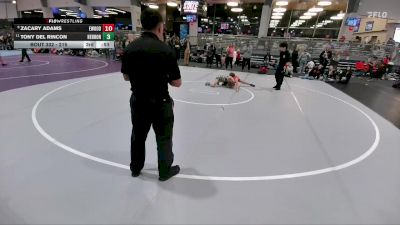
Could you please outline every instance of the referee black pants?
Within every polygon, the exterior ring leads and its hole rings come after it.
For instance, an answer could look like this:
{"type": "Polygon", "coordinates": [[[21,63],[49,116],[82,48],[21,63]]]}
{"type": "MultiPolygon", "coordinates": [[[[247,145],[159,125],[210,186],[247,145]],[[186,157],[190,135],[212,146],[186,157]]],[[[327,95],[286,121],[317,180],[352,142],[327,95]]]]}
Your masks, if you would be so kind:
{"type": "Polygon", "coordinates": [[[228,69],[228,65],[229,63],[232,70],[232,67],[233,59],[234,58],[230,57],[227,56],[225,60],[225,65],[227,70],[228,69]]]}
{"type": "Polygon", "coordinates": [[[278,67],[275,74],[276,83],[276,87],[279,88],[280,88],[283,82],[284,78],[284,68],[280,68],[278,67]]]}
{"type": "Polygon", "coordinates": [[[28,55],[26,50],[22,50],[22,56],[20,61],[23,62],[25,58],[25,57],[29,60],[27,61],[31,61],[30,57],[28,56],[30,55],[28,55]]]}
{"type": "Polygon", "coordinates": [[[153,126],[153,129],[156,135],[157,148],[158,154],[158,167],[160,176],[165,176],[169,171],[174,159],[174,155],[172,151],[173,123],[174,125],[173,102],[171,98],[156,100],[139,100],[133,94],[130,100],[132,125],[131,146],[131,161],[130,168],[132,172],[138,173],[143,169],[145,161],[145,142],[151,126],[153,126]]]}

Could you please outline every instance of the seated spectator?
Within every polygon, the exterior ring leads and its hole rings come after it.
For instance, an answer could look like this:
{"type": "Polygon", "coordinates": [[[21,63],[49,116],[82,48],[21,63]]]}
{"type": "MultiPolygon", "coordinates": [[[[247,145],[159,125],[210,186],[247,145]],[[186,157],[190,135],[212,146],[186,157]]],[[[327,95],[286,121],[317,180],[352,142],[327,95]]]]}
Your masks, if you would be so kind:
{"type": "Polygon", "coordinates": [[[386,73],[387,72],[389,74],[393,73],[394,62],[390,61],[387,65],[386,73]]]}
{"type": "Polygon", "coordinates": [[[310,74],[309,73],[315,66],[314,60],[313,62],[312,60],[307,63],[304,73],[305,72],[306,74],[310,74]]]}
{"type": "Polygon", "coordinates": [[[365,61],[359,61],[355,63],[355,70],[354,74],[357,76],[361,76],[365,75],[365,61]]]}
{"type": "Polygon", "coordinates": [[[341,71],[340,75],[339,73],[339,78],[338,83],[345,84],[347,84],[350,80],[352,76],[353,73],[351,68],[349,65],[346,69],[346,70],[341,71]]]}
{"type": "Polygon", "coordinates": [[[391,60],[391,58],[387,55],[383,60],[384,65],[388,65],[391,60]]]}
{"type": "Polygon", "coordinates": [[[323,65],[320,64],[319,66],[315,67],[314,68],[310,73],[310,76],[314,77],[314,79],[320,79],[320,78],[322,74],[323,77],[324,69],[323,65]]]}
{"type": "Polygon", "coordinates": [[[364,75],[365,76],[366,76],[371,72],[372,68],[372,63],[365,63],[364,66],[364,71],[363,69],[364,75]]]}
{"type": "Polygon", "coordinates": [[[370,79],[376,79],[381,78],[381,73],[383,76],[382,70],[383,72],[383,66],[381,61],[374,61],[370,63],[369,64],[369,69],[370,67],[369,73],[370,79]]]}
{"type": "Polygon", "coordinates": [[[293,65],[291,64],[293,63],[288,62],[284,67],[284,73],[286,77],[293,77],[294,69],[293,65]]]}
{"type": "Polygon", "coordinates": [[[369,63],[369,70],[370,68],[369,73],[370,77],[372,78],[376,77],[377,69],[378,68],[376,63],[375,62],[373,63],[369,63]]]}
{"type": "Polygon", "coordinates": [[[365,68],[365,61],[359,61],[355,63],[356,72],[357,71],[363,71],[365,68]]]}
{"type": "Polygon", "coordinates": [[[322,51],[319,57],[319,61],[321,65],[322,64],[324,69],[325,71],[325,69],[332,59],[333,55],[333,54],[330,47],[328,45],[323,52],[322,51]]]}
{"type": "Polygon", "coordinates": [[[310,80],[319,79],[321,75],[323,72],[323,65],[318,65],[320,66],[315,66],[311,69],[309,73],[304,76],[300,76],[301,79],[308,79],[310,80]]]}
{"type": "Polygon", "coordinates": [[[386,72],[386,68],[387,68],[382,59],[378,64],[377,67],[376,78],[379,79],[384,79],[384,76],[386,72]]]}
{"type": "Polygon", "coordinates": [[[268,51],[267,53],[264,57],[264,62],[266,62],[268,64],[272,59],[272,57],[270,53],[268,51]]]}
{"type": "Polygon", "coordinates": [[[327,76],[328,81],[332,81],[336,80],[336,78],[338,74],[336,67],[335,67],[331,65],[330,67],[329,65],[329,70],[327,76]]]}

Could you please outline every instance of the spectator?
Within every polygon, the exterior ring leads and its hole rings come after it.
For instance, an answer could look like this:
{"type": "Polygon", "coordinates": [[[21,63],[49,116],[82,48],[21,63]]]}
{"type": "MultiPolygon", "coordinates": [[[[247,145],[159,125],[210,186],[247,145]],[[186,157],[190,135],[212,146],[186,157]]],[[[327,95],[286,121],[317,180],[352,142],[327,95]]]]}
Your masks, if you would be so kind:
{"type": "Polygon", "coordinates": [[[332,58],[332,52],[330,47],[328,47],[330,46],[326,47],[324,51],[320,54],[319,60],[321,65],[323,65],[323,70],[325,71],[326,68],[332,58]]]}
{"type": "Polygon", "coordinates": [[[235,49],[233,44],[232,44],[228,46],[227,50],[226,63],[225,62],[226,69],[228,68],[228,64],[230,64],[231,70],[233,66],[232,65],[235,52],[235,49]]]}
{"type": "Polygon", "coordinates": [[[292,58],[293,72],[296,73],[297,73],[297,69],[299,66],[299,60],[298,62],[299,58],[298,48],[297,45],[295,49],[292,53],[292,58]]]}
{"type": "Polygon", "coordinates": [[[323,76],[323,65],[318,65],[320,66],[315,66],[311,71],[309,75],[310,76],[314,78],[315,79],[319,80],[321,76],[322,74],[323,76]]]}
{"type": "Polygon", "coordinates": [[[395,46],[396,42],[392,39],[394,38],[389,38],[389,39],[386,44],[386,45],[391,46],[395,46]]]}
{"type": "Polygon", "coordinates": [[[294,69],[294,65],[293,67],[292,63],[288,62],[285,66],[284,68],[284,72],[286,77],[293,77],[294,69]]]}
{"type": "Polygon", "coordinates": [[[338,83],[345,84],[347,84],[350,80],[352,76],[353,73],[351,68],[349,65],[346,70],[342,71],[339,76],[339,80],[338,83]]]}
{"type": "Polygon", "coordinates": [[[173,47],[175,51],[175,55],[178,62],[180,58],[180,41],[179,37],[175,34],[174,34],[171,40],[171,44],[173,47]]]}
{"type": "Polygon", "coordinates": [[[243,53],[242,72],[243,71],[245,66],[247,65],[248,67],[248,71],[250,71],[250,68],[251,64],[250,66],[252,52],[252,48],[249,44],[248,46],[244,48],[243,53]]]}
{"type": "Polygon", "coordinates": [[[384,79],[384,75],[386,72],[386,66],[383,61],[384,60],[380,60],[377,65],[377,67],[376,78],[384,80],[382,79],[384,79]]]}
{"type": "Polygon", "coordinates": [[[184,45],[185,50],[184,51],[184,65],[188,66],[189,65],[190,53],[190,43],[188,39],[186,39],[184,45]]]}
{"type": "Polygon", "coordinates": [[[315,66],[315,62],[311,60],[307,63],[306,68],[304,72],[307,74],[309,74],[311,71],[315,66]]]}
{"type": "Polygon", "coordinates": [[[213,60],[216,54],[217,48],[216,50],[215,44],[212,44],[212,48],[213,60]]]}
{"type": "Polygon", "coordinates": [[[219,66],[219,64],[222,68],[222,60],[221,56],[222,58],[222,53],[223,49],[221,48],[220,47],[218,53],[217,50],[215,54],[217,69],[219,66]]]}
{"type": "Polygon", "coordinates": [[[365,68],[365,61],[359,61],[355,63],[355,67],[357,71],[363,71],[365,68]]]}
{"type": "Polygon", "coordinates": [[[268,51],[267,53],[264,57],[264,61],[267,65],[272,59],[272,57],[270,53],[268,51]]]}
{"type": "Polygon", "coordinates": [[[327,80],[330,81],[336,80],[336,78],[338,74],[336,68],[337,67],[335,67],[331,65],[330,67],[329,65],[329,70],[327,76],[327,80]]]}
{"type": "MultiPolygon", "coordinates": [[[[304,74],[305,73],[305,69],[307,65],[307,63],[311,61],[311,56],[306,49],[300,54],[299,61],[300,69],[300,73],[304,74]]],[[[315,66],[310,67],[312,68],[315,66]]]]}
{"type": "Polygon", "coordinates": [[[213,54],[214,50],[213,51],[214,47],[215,46],[211,45],[207,47],[206,54],[206,61],[207,67],[211,67],[212,65],[213,60],[214,56],[213,54]]]}
{"type": "Polygon", "coordinates": [[[388,55],[386,55],[386,56],[383,61],[383,62],[385,66],[388,65],[391,60],[390,56],[388,55]]]}
{"type": "Polygon", "coordinates": [[[241,62],[242,58],[241,57],[241,53],[239,49],[238,49],[236,53],[236,58],[235,65],[239,65],[241,62]]]}

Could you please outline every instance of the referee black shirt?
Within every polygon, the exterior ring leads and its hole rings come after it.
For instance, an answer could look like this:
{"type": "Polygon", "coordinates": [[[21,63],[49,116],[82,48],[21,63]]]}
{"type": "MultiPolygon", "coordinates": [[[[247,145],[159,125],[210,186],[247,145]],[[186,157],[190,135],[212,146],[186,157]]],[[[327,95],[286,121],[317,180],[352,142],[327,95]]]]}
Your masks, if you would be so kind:
{"type": "Polygon", "coordinates": [[[138,100],[159,100],[169,98],[168,85],[171,81],[180,79],[181,77],[180,72],[173,49],[158,39],[156,35],[150,32],[144,32],[141,37],[132,42],[125,48],[123,57],[122,58],[122,63],[121,72],[128,75],[129,77],[133,94],[138,100]]]}
{"type": "Polygon", "coordinates": [[[289,62],[290,62],[291,59],[290,54],[288,50],[287,50],[283,52],[280,52],[279,68],[283,69],[285,65],[289,62]]]}

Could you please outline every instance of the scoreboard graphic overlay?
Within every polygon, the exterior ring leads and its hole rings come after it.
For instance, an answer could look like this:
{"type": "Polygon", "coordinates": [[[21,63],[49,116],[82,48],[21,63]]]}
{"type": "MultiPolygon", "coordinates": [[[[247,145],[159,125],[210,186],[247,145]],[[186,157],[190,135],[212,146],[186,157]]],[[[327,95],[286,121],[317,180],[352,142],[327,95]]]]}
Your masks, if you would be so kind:
{"type": "Polygon", "coordinates": [[[115,24],[113,20],[104,18],[105,19],[61,19],[33,18],[27,19],[14,19],[14,48],[51,48],[86,49],[114,49],[115,31],[115,24]]]}

